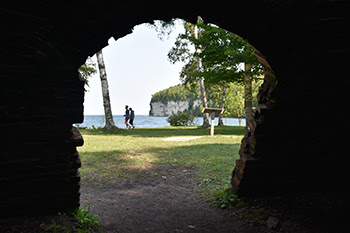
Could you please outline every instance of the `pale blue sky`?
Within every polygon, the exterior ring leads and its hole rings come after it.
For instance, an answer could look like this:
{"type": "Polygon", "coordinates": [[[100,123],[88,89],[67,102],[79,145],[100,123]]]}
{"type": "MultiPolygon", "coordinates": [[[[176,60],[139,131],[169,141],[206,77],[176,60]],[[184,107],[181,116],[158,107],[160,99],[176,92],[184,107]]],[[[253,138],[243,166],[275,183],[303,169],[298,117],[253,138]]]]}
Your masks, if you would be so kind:
{"type": "MultiPolygon", "coordinates": [[[[102,49],[104,58],[109,86],[109,90],[113,115],[123,115],[124,113],[126,104],[133,108],[136,114],[143,115],[147,115],[150,109],[149,105],[152,94],[169,87],[180,83],[179,74],[183,64],[178,63],[174,65],[169,62],[166,55],[173,45],[177,36],[183,29],[179,23],[168,38],[162,41],[157,38],[157,32],[153,29],[148,27],[144,24],[141,25],[135,26],[132,33],[115,41],[109,39],[109,46],[102,49]]],[[[85,94],[84,115],[104,115],[101,87],[99,72],[89,79],[89,83],[90,87],[85,94]]],[[[92,59],[96,64],[96,57],[93,55],[92,59]]]]}

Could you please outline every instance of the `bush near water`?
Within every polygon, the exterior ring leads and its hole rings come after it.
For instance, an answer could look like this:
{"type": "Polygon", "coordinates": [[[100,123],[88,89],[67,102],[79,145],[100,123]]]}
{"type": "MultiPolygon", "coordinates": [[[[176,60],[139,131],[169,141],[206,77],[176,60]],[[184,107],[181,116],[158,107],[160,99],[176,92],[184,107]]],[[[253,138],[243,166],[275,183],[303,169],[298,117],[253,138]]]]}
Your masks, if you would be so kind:
{"type": "Polygon", "coordinates": [[[168,116],[167,122],[170,123],[171,126],[189,126],[194,125],[194,116],[187,114],[184,112],[179,112],[175,114],[174,114],[169,117],[168,116]]]}

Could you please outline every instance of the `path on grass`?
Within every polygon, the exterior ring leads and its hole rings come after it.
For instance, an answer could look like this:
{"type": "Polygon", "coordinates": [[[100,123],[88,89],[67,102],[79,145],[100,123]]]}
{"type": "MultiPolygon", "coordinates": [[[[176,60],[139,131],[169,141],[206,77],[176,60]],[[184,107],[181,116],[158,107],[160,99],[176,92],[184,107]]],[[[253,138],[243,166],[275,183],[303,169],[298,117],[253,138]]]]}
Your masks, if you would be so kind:
{"type": "Polygon", "coordinates": [[[199,185],[195,182],[196,168],[191,167],[163,165],[159,165],[142,173],[131,174],[127,179],[120,179],[101,183],[83,182],[81,189],[81,205],[90,206],[91,211],[99,216],[102,226],[102,230],[106,232],[206,232],[268,232],[265,228],[252,227],[239,220],[224,214],[224,210],[212,208],[207,202],[203,202],[198,196],[197,189],[199,185]]]}

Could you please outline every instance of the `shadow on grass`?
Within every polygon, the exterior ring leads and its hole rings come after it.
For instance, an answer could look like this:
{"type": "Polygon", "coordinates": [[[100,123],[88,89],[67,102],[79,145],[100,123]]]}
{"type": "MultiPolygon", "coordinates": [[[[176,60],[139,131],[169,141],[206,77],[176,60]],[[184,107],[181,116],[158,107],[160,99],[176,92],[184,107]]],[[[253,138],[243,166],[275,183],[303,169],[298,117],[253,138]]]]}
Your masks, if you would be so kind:
{"type": "Polygon", "coordinates": [[[120,164],[124,164],[128,162],[127,158],[125,156],[127,152],[120,150],[102,150],[98,151],[89,151],[79,152],[80,158],[81,158],[82,166],[80,169],[82,176],[87,176],[88,173],[89,175],[90,176],[94,176],[98,174],[102,174],[111,169],[116,165],[120,164]]]}
{"type": "MultiPolygon", "coordinates": [[[[175,142],[172,146],[165,142],[163,147],[158,147],[148,148],[144,150],[136,151],[119,151],[117,150],[93,152],[86,151],[81,153],[82,161],[82,169],[81,167],[82,176],[91,179],[98,181],[106,181],[121,178],[142,177],[149,181],[155,178],[154,175],[155,168],[159,175],[163,173],[157,169],[162,168],[163,172],[169,172],[168,167],[174,168],[183,166],[188,167],[194,167],[198,168],[197,180],[207,179],[209,183],[215,184],[219,186],[226,183],[231,174],[235,164],[235,161],[238,157],[238,149],[240,144],[216,144],[179,145],[175,142]]],[[[161,140],[159,143],[163,143],[161,140]]]]}
{"type": "MultiPolygon", "coordinates": [[[[147,128],[138,128],[131,130],[120,129],[120,131],[114,130],[106,131],[102,128],[94,129],[79,129],[82,134],[87,135],[120,135],[142,137],[161,137],[184,136],[204,136],[210,134],[210,128],[194,127],[169,127],[147,128]]],[[[238,126],[215,126],[215,135],[243,135],[246,127],[238,126]]]]}

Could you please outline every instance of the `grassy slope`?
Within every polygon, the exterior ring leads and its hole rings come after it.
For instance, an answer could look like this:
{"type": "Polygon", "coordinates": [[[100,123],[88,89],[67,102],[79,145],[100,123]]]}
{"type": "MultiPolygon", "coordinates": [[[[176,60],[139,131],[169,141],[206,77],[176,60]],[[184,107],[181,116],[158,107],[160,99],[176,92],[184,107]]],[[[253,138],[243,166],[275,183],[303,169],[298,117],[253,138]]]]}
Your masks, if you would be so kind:
{"type": "Polygon", "coordinates": [[[229,182],[235,161],[238,157],[238,152],[242,136],[244,132],[244,127],[237,127],[221,126],[215,128],[216,132],[214,137],[208,136],[208,129],[203,129],[200,127],[174,127],[152,128],[141,128],[133,130],[122,130],[119,132],[104,132],[102,129],[90,130],[81,129],[85,142],[84,146],[78,149],[82,160],[82,167],[80,170],[83,182],[90,180],[99,182],[108,181],[112,181],[118,178],[127,178],[132,174],[136,173],[141,174],[146,174],[147,170],[158,164],[164,164],[174,166],[195,166],[198,170],[197,182],[201,185],[200,192],[201,196],[206,199],[213,200],[215,194],[224,188],[229,187],[229,182]],[[202,136],[202,138],[189,141],[164,141],[163,139],[171,137],[183,137],[185,136],[202,136]]]}

